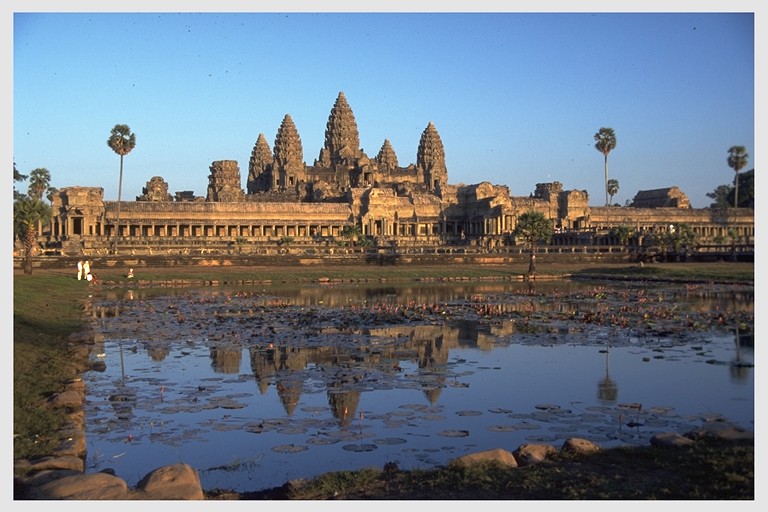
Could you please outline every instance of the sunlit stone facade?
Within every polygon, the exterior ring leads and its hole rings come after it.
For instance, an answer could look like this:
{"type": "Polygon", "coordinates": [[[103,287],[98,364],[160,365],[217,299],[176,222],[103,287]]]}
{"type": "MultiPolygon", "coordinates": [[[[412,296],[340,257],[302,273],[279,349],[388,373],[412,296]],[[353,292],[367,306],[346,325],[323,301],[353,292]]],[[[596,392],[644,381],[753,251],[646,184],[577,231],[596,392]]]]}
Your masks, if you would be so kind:
{"type": "MultiPolygon", "coordinates": [[[[551,220],[556,231],[554,245],[612,244],[610,228],[624,225],[643,233],[662,232],[677,224],[689,224],[701,241],[712,240],[730,234],[749,244],[754,238],[754,214],[752,209],[692,209],[685,194],[676,186],[638,192],[632,204],[626,207],[590,207],[586,190],[565,191],[559,182],[537,184],[534,192],[516,196],[506,186],[484,182],[468,185],[449,185],[444,147],[435,123],[429,121],[416,147],[416,162],[402,167],[388,138],[384,140],[376,156],[371,158],[360,148],[357,122],[343,92],[339,93],[326,124],[325,143],[311,166],[305,163],[301,137],[290,115],[285,114],[271,149],[265,135],[260,132],[250,155],[244,190],[237,160],[213,161],[209,168],[209,184],[204,197],[187,190],[169,194],[169,184],[160,176],[151,177],[141,195],[120,205],[119,247],[135,254],[202,252],[224,246],[247,252],[275,246],[351,243],[366,243],[373,247],[428,248],[470,246],[487,250],[501,250],[514,244],[512,234],[519,214],[537,210],[551,220]]],[[[86,253],[105,254],[115,236],[116,201],[104,201],[102,187],[63,187],[53,199],[54,218],[48,239],[65,243],[86,253]]]]}

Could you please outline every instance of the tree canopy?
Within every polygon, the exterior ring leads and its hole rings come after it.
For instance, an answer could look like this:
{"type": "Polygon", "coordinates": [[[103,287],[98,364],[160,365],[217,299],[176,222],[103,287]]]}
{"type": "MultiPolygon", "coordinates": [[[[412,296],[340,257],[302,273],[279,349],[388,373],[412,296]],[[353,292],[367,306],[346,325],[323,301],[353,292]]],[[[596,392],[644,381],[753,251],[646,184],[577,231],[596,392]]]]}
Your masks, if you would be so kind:
{"type": "Polygon", "coordinates": [[[134,133],[132,133],[128,125],[122,124],[116,124],[112,129],[107,144],[114,152],[122,157],[126,155],[132,151],[136,144],[136,137],[134,133]]]}
{"type": "Polygon", "coordinates": [[[15,187],[15,183],[25,181],[28,177],[28,176],[20,173],[17,168],[15,162],[13,162],[13,169],[14,191],[13,189],[14,195],[14,200],[19,198],[23,194],[17,191],[15,187]]]}
{"type": "Polygon", "coordinates": [[[553,230],[552,222],[544,216],[541,212],[533,211],[529,211],[519,216],[516,225],[513,235],[522,241],[523,245],[528,249],[532,249],[537,245],[541,243],[549,243],[552,236],[553,230]]]}
{"type": "Polygon", "coordinates": [[[29,179],[28,196],[38,199],[42,199],[44,194],[47,192],[50,186],[51,178],[50,172],[45,168],[36,168],[29,174],[29,179]]]}
{"type": "Polygon", "coordinates": [[[513,235],[521,240],[525,248],[530,251],[528,275],[533,277],[536,273],[535,256],[535,247],[540,243],[548,243],[551,239],[553,231],[553,226],[551,221],[545,217],[543,213],[532,210],[522,214],[518,217],[515,229],[513,235]]]}
{"type": "Polygon", "coordinates": [[[616,179],[609,179],[607,182],[607,191],[610,197],[610,202],[614,201],[613,200],[613,197],[618,193],[619,189],[619,181],[616,179]]]}
{"type": "MultiPolygon", "coordinates": [[[[738,174],[739,197],[738,202],[739,207],[748,208],[754,208],[754,169],[738,174]]],[[[714,200],[709,206],[711,208],[727,208],[732,207],[735,203],[735,189],[734,185],[728,184],[723,184],[718,186],[711,192],[705,195],[714,200]]]]}
{"type": "Polygon", "coordinates": [[[14,201],[14,233],[20,239],[24,246],[25,254],[24,267],[24,271],[27,275],[32,273],[32,256],[36,247],[37,241],[37,232],[38,226],[45,226],[51,221],[51,207],[41,199],[29,196],[23,195],[14,201]]]}

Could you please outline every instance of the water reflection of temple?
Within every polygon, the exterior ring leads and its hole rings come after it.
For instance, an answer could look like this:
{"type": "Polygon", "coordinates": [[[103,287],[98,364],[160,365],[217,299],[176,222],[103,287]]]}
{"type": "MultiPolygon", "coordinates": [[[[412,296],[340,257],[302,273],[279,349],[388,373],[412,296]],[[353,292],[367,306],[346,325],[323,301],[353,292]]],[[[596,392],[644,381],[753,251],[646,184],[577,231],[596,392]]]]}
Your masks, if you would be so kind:
{"type": "Polygon", "coordinates": [[[216,373],[235,374],[239,373],[242,359],[242,347],[236,344],[231,346],[225,345],[218,345],[210,347],[210,355],[212,368],[216,373]]]}
{"type": "Polygon", "coordinates": [[[155,362],[162,362],[168,355],[170,349],[166,346],[160,346],[147,344],[146,347],[147,352],[151,359],[155,362]]]}
{"type": "Polygon", "coordinates": [[[345,424],[354,417],[361,392],[365,390],[368,380],[378,381],[401,378],[403,365],[413,363],[424,378],[422,388],[426,398],[432,405],[436,403],[445,384],[447,367],[451,348],[470,347],[490,350],[496,338],[514,331],[514,325],[511,321],[484,328],[469,322],[459,322],[452,325],[391,326],[364,330],[366,336],[391,341],[371,348],[367,343],[351,345],[341,343],[333,346],[304,347],[271,346],[250,348],[249,353],[252,373],[261,394],[265,394],[270,386],[274,386],[288,415],[292,414],[299,401],[306,375],[297,373],[306,370],[320,370],[311,375],[324,380],[331,409],[335,417],[345,424]]]}
{"type": "Polygon", "coordinates": [[[357,390],[345,389],[341,387],[332,387],[327,392],[329,405],[334,418],[338,419],[341,425],[345,427],[351,424],[356,415],[361,393],[357,390]]]}

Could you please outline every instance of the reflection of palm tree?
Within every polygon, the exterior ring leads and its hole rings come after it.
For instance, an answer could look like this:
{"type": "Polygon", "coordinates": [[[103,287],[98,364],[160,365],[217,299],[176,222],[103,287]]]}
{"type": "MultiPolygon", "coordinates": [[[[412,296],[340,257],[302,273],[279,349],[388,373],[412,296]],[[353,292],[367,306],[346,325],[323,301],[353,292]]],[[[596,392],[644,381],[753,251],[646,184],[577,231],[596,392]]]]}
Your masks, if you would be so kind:
{"type": "Polygon", "coordinates": [[[611,379],[609,372],[609,348],[606,351],[606,369],[604,378],[598,381],[598,390],[597,395],[599,400],[612,403],[616,401],[618,397],[618,386],[616,382],[611,379]]]}
{"type": "Polygon", "coordinates": [[[744,364],[741,358],[741,335],[737,324],[735,331],[735,350],[736,356],[730,365],[730,375],[735,380],[742,380],[748,377],[749,373],[749,365],[744,364]]]}

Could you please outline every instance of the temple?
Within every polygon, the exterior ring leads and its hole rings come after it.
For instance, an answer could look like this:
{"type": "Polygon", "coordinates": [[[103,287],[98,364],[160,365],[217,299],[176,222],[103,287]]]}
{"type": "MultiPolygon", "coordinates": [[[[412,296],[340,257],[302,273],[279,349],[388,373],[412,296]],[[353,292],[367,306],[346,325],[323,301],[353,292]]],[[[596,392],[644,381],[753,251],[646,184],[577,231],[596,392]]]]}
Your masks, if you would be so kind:
{"type": "Polygon", "coordinates": [[[502,251],[515,245],[513,234],[518,216],[529,211],[540,212],[550,219],[556,232],[552,244],[561,246],[618,244],[615,227],[628,226],[639,236],[668,231],[681,224],[689,225],[701,243],[730,237],[750,244],[754,237],[754,209],[693,209],[684,193],[675,186],[638,192],[631,205],[620,207],[590,207],[585,190],[563,190],[561,182],[539,183],[529,195],[513,196],[507,186],[481,182],[469,185],[450,185],[442,140],[434,123],[427,124],[418,143],[415,163],[402,166],[388,138],[383,140],[377,155],[370,157],[360,147],[357,121],[344,93],[340,92],[328,116],[324,144],[312,165],[306,165],[301,137],[290,115],[284,116],[271,149],[263,132],[258,135],[249,160],[244,190],[240,167],[235,159],[211,162],[205,197],[188,190],[169,192],[169,185],[161,176],[151,176],[141,194],[133,201],[121,201],[119,218],[117,201],[104,201],[102,187],[62,187],[52,201],[54,218],[46,239],[48,246],[59,245],[61,254],[107,255],[116,236],[120,252],[134,254],[189,254],[194,251],[231,251],[266,254],[278,247],[297,247],[307,251],[341,245],[423,251],[462,247],[485,251],[502,251]]]}

